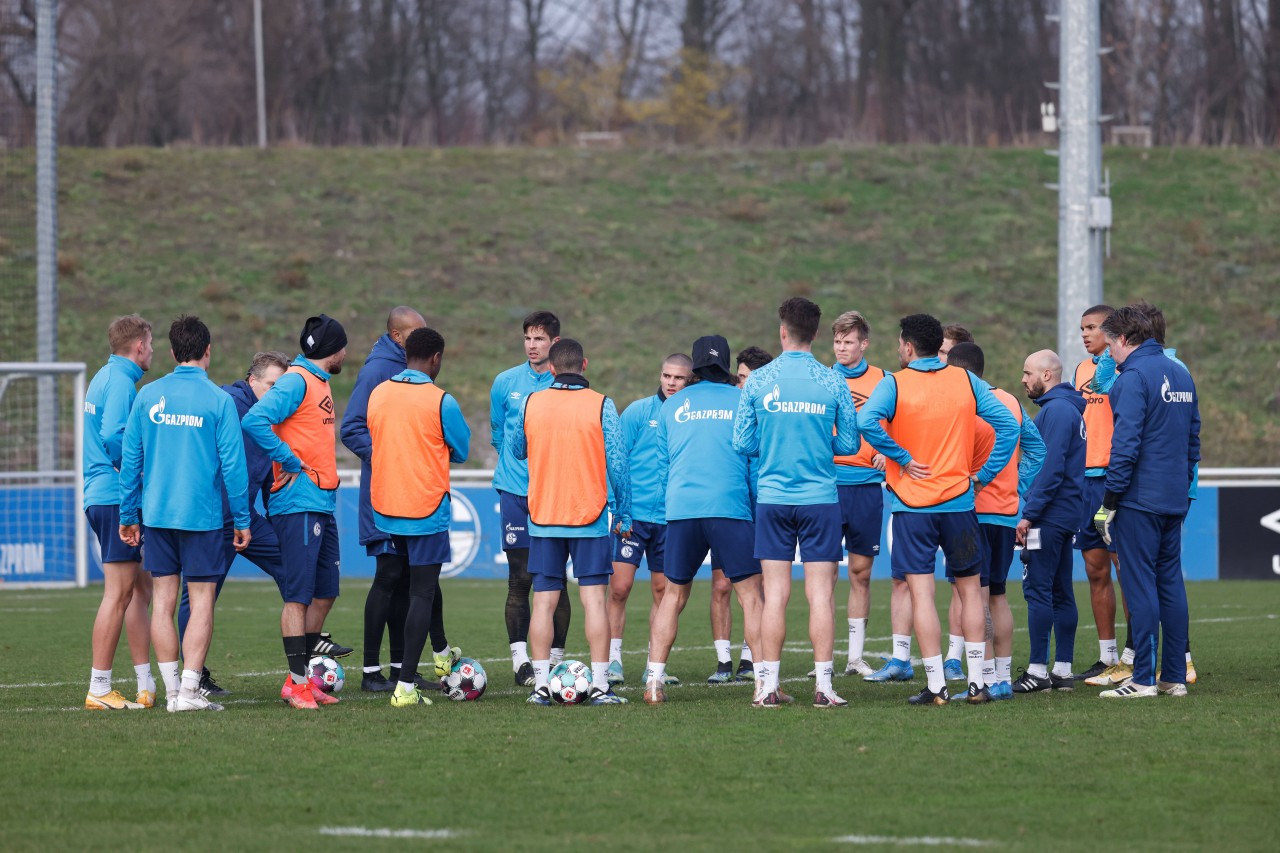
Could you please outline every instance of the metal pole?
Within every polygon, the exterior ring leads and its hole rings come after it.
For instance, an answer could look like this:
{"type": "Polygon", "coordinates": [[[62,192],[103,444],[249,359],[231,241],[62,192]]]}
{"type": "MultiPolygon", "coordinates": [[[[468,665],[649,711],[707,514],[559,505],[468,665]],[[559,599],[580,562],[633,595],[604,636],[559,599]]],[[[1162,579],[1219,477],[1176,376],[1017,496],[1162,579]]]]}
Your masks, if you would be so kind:
{"type": "MultiPolygon", "coordinates": [[[[74,471],[72,512],[74,523],[74,549],[76,586],[82,588],[88,585],[87,519],[81,511],[84,497],[83,468],[83,456],[82,452],[84,419],[77,414],[74,418],[75,449],[72,454],[74,471]]],[[[86,393],[85,371],[81,369],[74,377],[74,399],[78,405],[83,401],[86,393]]]]}
{"type": "MultiPolygon", "coordinates": [[[[36,110],[36,207],[37,279],[35,344],[36,360],[51,363],[57,359],[57,117],[56,34],[57,0],[38,0],[36,7],[36,61],[37,65],[36,110]]],[[[56,452],[58,440],[56,386],[53,377],[42,377],[37,381],[38,467],[43,472],[56,470],[56,452]]]]}
{"type": "Polygon", "coordinates": [[[265,95],[264,55],[262,13],[262,0],[254,0],[254,22],[255,44],[257,112],[258,140],[258,148],[267,149],[267,135],[265,95]]]}
{"type": "Polygon", "coordinates": [[[1059,210],[1058,315],[1058,351],[1065,364],[1074,364],[1086,356],[1077,326],[1084,310],[1101,300],[1101,280],[1094,287],[1091,245],[1094,238],[1089,226],[1089,207],[1095,184],[1090,183],[1095,169],[1091,162],[1091,136],[1097,126],[1095,75],[1090,69],[1098,67],[1098,55],[1090,34],[1090,23],[1097,21],[1097,0],[1063,0],[1060,9],[1059,210]]]}

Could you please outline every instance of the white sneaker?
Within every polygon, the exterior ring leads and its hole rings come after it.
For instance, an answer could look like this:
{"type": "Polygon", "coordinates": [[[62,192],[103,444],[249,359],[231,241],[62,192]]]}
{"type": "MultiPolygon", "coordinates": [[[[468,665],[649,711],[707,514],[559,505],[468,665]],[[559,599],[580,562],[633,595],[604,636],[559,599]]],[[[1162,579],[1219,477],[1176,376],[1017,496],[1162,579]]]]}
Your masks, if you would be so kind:
{"type": "Polygon", "coordinates": [[[848,701],[839,696],[832,690],[820,690],[815,692],[815,696],[813,704],[814,708],[840,708],[848,706],[848,701]]]}
{"type": "Polygon", "coordinates": [[[1143,686],[1135,684],[1131,681],[1116,689],[1103,691],[1099,694],[1099,698],[1141,698],[1154,697],[1158,695],[1158,690],[1155,685],[1143,686]]]}
{"type": "Polygon", "coordinates": [[[166,710],[171,713],[176,711],[177,694],[170,693],[166,695],[166,710]]]}
{"type": "Polygon", "coordinates": [[[861,657],[857,659],[849,661],[843,674],[847,676],[854,674],[865,677],[874,674],[875,670],[865,662],[861,657]]]}
{"type": "Polygon", "coordinates": [[[1157,686],[1158,691],[1162,695],[1177,697],[1188,697],[1188,692],[1186,684],[1180,683],[1171,683],[1158,681],[1157,686]]]}
{"type": "Polygon", "coordinates": [[[197,693],[190,695],[180,692],[175,699],[169,710],[176,712],[189,711],[223,711],[225,706],[211,701],[203,694],[197,693]]]}

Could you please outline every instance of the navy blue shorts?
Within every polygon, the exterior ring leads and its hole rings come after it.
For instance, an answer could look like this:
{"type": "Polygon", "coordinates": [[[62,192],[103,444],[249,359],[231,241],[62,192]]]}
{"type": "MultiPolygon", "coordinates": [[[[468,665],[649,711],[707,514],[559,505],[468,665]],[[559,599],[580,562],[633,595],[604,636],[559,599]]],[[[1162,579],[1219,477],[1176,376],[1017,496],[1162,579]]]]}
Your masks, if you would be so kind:
{"type": "Polygon", "coordinates": [[[841,539],[842,529],[840,503],[794,506],[757,503],[754,556],[760,560],[794,561],[798,544],[801,562],[839,562],[843,556],[841,539]]]}
{"type": "Polygon", "coordinates": [[[224,562],[224,532],[221,528],[211,531],[188,531],[168,528],[148,527],[146,533],[144,569],[154,577],[164,577],[180,574],[187,580],[193,582],[217,582],[225,575],[224,562]]]}
{"type": "Polygon", "coordinates": [[[228,571],[237,555],[244,557],[263,571],[280,585],[283,574],[283,567],[279,540],[270,522],[264,516],[254,515],[250,526],[251,542],[243,552],[234,551],[234,530],[229,526],[223,529],[224,574],[228,571]]]}
{"type": "Polygon", "coordinates": [[[613,561],[631,564],[638,567],[643,556],[648,556],[647,565],[651,573],[662,574],[664,570],[667,533],[667,525],[640,521],[635,521],[628,536],[614,535],[613,561]]]}
{"type": "Polygon", "coordinates": [[[119,505],[96,505],[88,507],[85,511],[91,529],[98,540],[102,564],[122,562],[141,562],[141,548],[126,545],[119,537],[119,505]]]}
{"type": "Polygon", "coordinates": [[[271,516],[270,522],[279,540],[282,563],[283,597],[285,602],[309,605],[314,598],[328,599],[337,597],[339,593],[340,552],[336,522],[332,514],[316,512],[300,512],[271,516]]]}
{"type": "Polygon", "coordinates": [[[521,496],[499,491],[502,526],[502,547],[503,551],[525,549],[531,548],[528,528],[529,522],[529,514],[527,496],[521,496]]]}
{"type": "Polygon", "coordinates": [[[535,592],[564,590],[566,583],[566,564],[569,559],[573,559],[574,575],[580,586],[606,585],[613,572],[610,557],[610,535],[594,537],[530,537],[529,573],[532,577],[532,587],[535,592]]]}
{"type": "Polygon", "coordinates": [[[688,584],[695,576],[709,553],[713,555],[713,566],[722,570],[730,580],[736,582],[761,573],[759,561],[753,556],[755,533],[753,523],[747,520],[723,518],[689,519],[669,521],[667,527],[667,580],[678,585],[688,584]]]}
{"type": "Polygon", "coordinates": [[[1016,537],[1015,528],[1000,525],[981,523],[980,528],[985,544],[986,567],[984,571],[992,595],[1006,595],[1006,587],[1009,570],[1013,559],[1016,537]]]}
{"type": "Polygon", "coordinates": [[[933,574],[935,569],[935,554],[940,547],[943,551],[948,576],[969,577],[979,574],[983,560],[981,538],[976,514],[971,510],[960,512],[894,512],[891,521],[893,538],[891,560],[892,577],[903,581],[909,574],[933,574]]]}
{"type": "Polygon", "coordinates": [[[1093,515],[1102,504],[1105,494],[1105,476],[1084,478],[1084,499],[1087,512],[1086,524],[1075,534],[1073,548],[1080,551],[1099,550],[1107,550],[1112,553],[1117,553],[1114,536],[1111,545],[1106,544],[1093,526],[1092,521],[1093,515]]]}
{"type": "Polygon", "coordinates": [[[838,493],[845,546],[848,553],[875,558],[880,552],[883,514],[883,487],[878,483],[855,485],[838,485],[838,493]]]}
{"type": "Polygon", "coordinates": [[[374,557],[386,555],[395,555],[398,553],[394,544],[391,538],[387,538],[369,542],[364,545],[367,557],[374,557]]]}
{"type": "Polygon", "coordinates": [[[393,535],[396,553],[406,555],[410,566],[443,565],[451,561],[451,552],[449,534],[448,530],[428,535],[393,535]]]}

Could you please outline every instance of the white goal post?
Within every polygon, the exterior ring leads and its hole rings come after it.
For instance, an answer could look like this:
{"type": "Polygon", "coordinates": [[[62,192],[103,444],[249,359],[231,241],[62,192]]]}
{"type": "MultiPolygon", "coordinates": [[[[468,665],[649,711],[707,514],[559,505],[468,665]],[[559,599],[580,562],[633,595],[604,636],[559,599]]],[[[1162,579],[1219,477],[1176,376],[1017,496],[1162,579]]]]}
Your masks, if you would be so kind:
{"type": "Polygon", "coordinates": [[[87,586],[89,575],[87,524],[83,511],[82,412],[86,389],[86,367],[84,363],[0,362],[0,589],[13,588],[87,586]]]}

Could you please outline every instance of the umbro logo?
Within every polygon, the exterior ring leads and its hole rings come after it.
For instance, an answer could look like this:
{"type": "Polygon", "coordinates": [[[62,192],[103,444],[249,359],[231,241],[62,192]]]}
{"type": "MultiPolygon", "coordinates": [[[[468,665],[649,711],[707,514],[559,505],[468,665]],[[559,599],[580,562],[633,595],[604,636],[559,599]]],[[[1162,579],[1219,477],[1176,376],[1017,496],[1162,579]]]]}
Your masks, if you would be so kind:
{"type": "Polygon", "coordinates": [[[851,391],[851,396],[855,405],[855,409],[860,409],[865,402],[869,399],[869,395],[851,391]]]}
{"type": "Polygon", "coordinates": [[[318,405],[326,414],[332,414],[334,410],[334,407],[330,396],[326,395],[318,405]]]}

